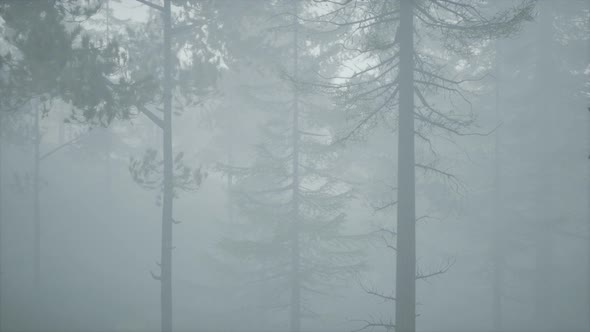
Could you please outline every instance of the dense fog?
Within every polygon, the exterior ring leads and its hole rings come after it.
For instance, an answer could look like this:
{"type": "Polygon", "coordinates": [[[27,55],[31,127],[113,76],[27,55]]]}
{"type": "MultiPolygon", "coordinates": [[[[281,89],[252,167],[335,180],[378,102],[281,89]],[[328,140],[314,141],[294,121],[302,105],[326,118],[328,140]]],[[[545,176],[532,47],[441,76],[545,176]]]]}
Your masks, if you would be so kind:
{"type": "Polygon", "coordinates": [[[590,331],[590,0],[0,0],[0,331],[180,331],[275,332],[396,331],[590,331]]]}

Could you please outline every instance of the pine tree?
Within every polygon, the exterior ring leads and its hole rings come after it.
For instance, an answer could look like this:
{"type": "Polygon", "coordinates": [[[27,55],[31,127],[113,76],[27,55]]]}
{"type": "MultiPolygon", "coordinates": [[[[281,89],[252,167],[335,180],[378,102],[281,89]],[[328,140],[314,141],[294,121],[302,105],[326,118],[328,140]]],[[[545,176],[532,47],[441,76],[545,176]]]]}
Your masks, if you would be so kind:
{"type": "Polygon", "coordinates": [[[469,134],[465,129],[474,121],[463,92],[462,84],[471,79],[453,79],[444,68],[444,58],[440,59],[423,45],[423,40],[427,39],[450,53],[468,55],[474,49],[468,45],[473,40],[484,40],[494,36],[505,36],[514,32],[523,21],[530,18],[532,3],[526,2],[515,8],[488,16],[476,1],[457,1],[435,0],[423,1],[401,0],[397,1],[345,1],[341,2],[323,1],[329,9],[310,19],[342,31],[342,45],[347,63],[368,63],[363,67],[353,72],[343,84],[330,83],[340,90],[344,97],[343,108],[352,115],[352,128],[341,138],[345,140],[365,133],[381,123],[395,123],[398,132],[397,151],[397,198],[395,323],[370,323],[366,327],[381,327],[402,332],[415,331],[416,303],[416,246],[415,167],[434,170],[427,165],[417,164],[415,160],[415,137],[425,143],[430,144],[429,134],[433,131],[461,135],[469,134]],[[463,103],[463,109],[446,111],[437,106],[433,97],[438,94],[463,103]]]}
{"type": "Polygon", "coordinates": [[[116,67],[120,60],[117,43],[98,45],[86,34],[82,25],[75,23],[77,18],[88,18],[96,14],[100,7],[100,2],[87,2],[83,4],[70,0],[47,2],[26,1],[16,2],[5,2],[0,5],[0,15],[5,23],[4,29],[10,32],[3,36],[12,47],[2,58],[2,66],[4,70],[2,112],[17,112],[32,108],[33,116],[33,127],[37,129],[33,139],[34,151],[33,165],[34,171],[34,189],[33,212],[35,238],[34,245],[34,277],[38,287],[41,280],[41,214],[39,207],[40,162],[44,157],[40,151],[41,137],[38,128],[42,109],[48,112],[47,106],[56,98],[70,103],[78,109],[83,116],[78,119],[87,123],[107,125],[114,117],[128,117],[129,105],[122,102],[111,102],[124,100],[125,82],[121,81],[119,85],[114,85],[107,81],[116,74],[116,67]]]}
{"type": "Polygon", "coordinates": [[[289,309],[289,329],[295,332],[301,331],[303,318],[317,314],[308,302],[313,294],[330,293],[330,285],[336,280],[346,280],[364,266],[358,237],[346,234],[346,221],[345,206],[353,198],[350,186],[337,177],[336,164],[339,154],[330,143],[331,134],[317,117],[322,107],[326,107],[325,97],[315,95],[313,89],[305,83],[317,67],[319,58],[307,50],[312,41],[304,39],[305,29],[297,13],[309,10],[303,1],[278,1],[274,6],[282,21],[276,24],[277,37],[273,57],[283,59],[280,72],[284,74],[274,78],[262,89],[250,88],[248,95],[249,103],[265,111],[267,119],[261,127],[261,142],[256,146],[254,162],[248,167],[226,167],[234,176],[233,199],[243,220],[237,227],[240,239],[229,237],[223,242],[224,248],[234,255],[238,254],[249,261],[267,293],[275,294],[274,298],[266,297],[270,302],[266,306],[289,309]]]}
{"type": "MultiPolygon", "coordinates": [[[[161,20],[155,19],[159,27],[154,30],[146,30],[132,33],[157,34],[163,39],[161,64],[148,75],[136,69],[147,65],[141,55],[145,50],[136,45],[138,53],[133,53],[142,61],[136,61],[130,71],[134,76],[143,75],[143,79],[136,80],[136,92],[144,95],[136,95],[134,100],[136,108],[162,130],[162,161],[158,160],[156,150],[148,150],[142,159],[132,160],[129,168],[134,180],[146,188],[161,190],[160,200],[162,205],[162,228],[160,274],[152,273],[152,277],[160,282],[161,296],[161,332],[171,332],[173,328],[172,268],[173,232],[173,224],[178,223],[174,218],[173,202],[179,190],[197,190],[205,174],[199,169],[193,169],[182,162],[184,154],[180,152],[174,155],[172,140],[174,106],[173,101],[175,92],[180,92],[186,101],[184,107],[194,105],[194,98],[199,99],[202,95],[210,90],[216,79],[220,58],[215,55],[210,48],[215,42],[215,38],[200,38],[206,35],[202,27],[206,26],[209,32],[214,33],[217,25],[213,22],[215,17],[207,12],[208,7],[202,4],[183,1],[165,0],[163,6],[147,0],[136,0],[161,14],[161,20]],[[191,62],[184,67],[176,54],[183,47],[189,48],[191,55],[191,62]],[[162,117],[153,112],[146,106],[150,103],[162,103],[162,117]],[[178,18],[173,17],[173,6],[183,9],[178,18]],[[143,82],[153,87],[147,91],[142,89],[143,82]],[[160,84],[153,85],[156,79],[161,79],[160,84]],[[155,100],[150,95],[150,91],[157,95],[155,100]]],[[[152,39],[146,39],[144,43],[151,43],[152,39]]]]}

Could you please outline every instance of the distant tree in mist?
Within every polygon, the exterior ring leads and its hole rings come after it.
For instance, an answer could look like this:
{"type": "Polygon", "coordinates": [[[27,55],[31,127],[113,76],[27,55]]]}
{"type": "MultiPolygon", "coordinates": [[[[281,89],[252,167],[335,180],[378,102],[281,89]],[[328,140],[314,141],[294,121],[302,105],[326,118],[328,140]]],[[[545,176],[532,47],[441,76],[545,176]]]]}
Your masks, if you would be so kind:
{"type": "Polygon", "coordinates": [[[0,110],[3,118],[26,119],[18,114],[30,112],[33,116],[31,124],[34,150],[33,163],[33,182],[34,256],[34,278],[38,288],[41,278],[41,248],[40,175],[40,161],[56,149],[47,152],[41,151],[41,140],[40,123],[54,100],[61,100],[71,105],[83,115],[77,119],[86,123],[106,125],[115,117],[125,117],[130,106],[124,103],[125,82],[119,80],[120,85],[106,84],[117,74],[117,67],[121,59],[116,43],[106,44],[95,43],[85,31],[82,25],[83,20],[95,15],[100,8],[100,2],[90,1],[84,3],[65,1],[31,1],[3,2],[0,6],[0,15],[3,25],[3,41],[7,47],[0,56],[0,68],[2,75],[0,82],[0,110]]]}
{"type": "Polygon", "coordinates": [[[304,48],[312,41],[305,39],[306,30],[298,18],[297,12],[309,10],[303,1],[279,1],[274,4],[277,37],[268,54],[277,63],[267,69],[268,84],[248,87],[245,99],[250,106],[264,111],[265,120],[260,128],[261,142],[255,146],[255,158],[251,165],[243,167],[228,165],[222,169],[233,173],[232,198],[237,208],[236,236],[224,239],[222,247],[252,264],[253,279],[264,285],[262,292],[267,292],[265,307],[272,308],[284,308],[289,310],[289,329],[296,332],[302,330],[302,319],[320,314],[309,304],[313,295],[329,294],[335,281],[348,279],[363,267],[363,255],[360,249],[361,237],[347,234],[345,207],[353,198],[350,186],[337,177],[338,151],[330,143],[331,134],[318,116],[322,108],[330,108],[329,102],[304,83],[321,60],[304,48]]]}
{"type": "Polygon", "coordinates": [[[503,267],[505,290],[500,294],[501,302],[511,298],[526,299],[534,309],[530,321],[538,330],[550,330],[564,328],[553,306],[562,294],[554,276],[560,264],[556,259],[559,242],[568,238],[582,241],[584,237],[567,230],[579,224],[577,220],[580,211],[576,208],[581,201],[567,196],[576,186],[576,180],[570,180],[562,174],[574,173],[583,166],[581,162],[576,162],[576,142],[583,139],[577,127],[583,115],[576,111],[580,106],[584,76],[579,74],[585,66],[584,51],[587,32],[585,5],[580,2],[562,2],[540,1],[537,6],[535,22],[527,26],[520,41],[507,40],[503,42],[499,59],[502,64],[500,83],[503,91],[500,98],[503,125],[501,129],[503,137],[499,145],[502,155],[502,212],[505,225],[510,225],[511,233],[506,226],[502,237],[508,240],[502,250],[507,257],[503,267]],[[508,291],[515,283],[525,282],[531,285],[525,293],[508,291]],[[510,258],[516,253],[528,255],[533,263],[529,266],[510,258]],[[536,121],[536,126],[528,126],[532,118],[536,121]],[[571,160],[566,165],[562,160],[571,160]]]}

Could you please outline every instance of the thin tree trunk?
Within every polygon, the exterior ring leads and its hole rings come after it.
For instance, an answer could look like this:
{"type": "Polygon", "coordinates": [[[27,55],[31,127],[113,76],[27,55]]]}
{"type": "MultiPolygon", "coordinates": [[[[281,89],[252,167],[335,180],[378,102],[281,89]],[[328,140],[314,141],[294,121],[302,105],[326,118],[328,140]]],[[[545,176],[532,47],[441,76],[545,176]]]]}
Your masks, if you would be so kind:
{"type": "MultiPolygon", "coordinates": [[[[493,188],[493,192],[492,231],[493,235],[492,244],[492,259],[493,263],[492,284],[492,325],[494,331],[503,331],[503,314],[502,303],[505,261],[502,242],[503,232],[503,206],[501,203],[501,166],[500,149],[501,137],[500,135],[501,127],[495,133],[494,153],[493,188]]],[[[496,46],[495,72],[496,77],[495,96],[495,109],[496,123],[500,123],[501,119],[501,110],[500,106],[501,100],[500,88],[502,75],[501,68],[501,57],[499,43],[497,41],[496,46]]]]}
{"type": "Polygon", "coordinates": [[[415,216],[415,168],[414,127],[414,63],[413,20],[414,0],[401,0],[400,5],[400,22],[399,27],[400,57],[399,86],[399,128],[398,151],[398,198],[397,221],[397,248],[396,271],[396,305],[395,316],[396,332],[415,332],[416,304],[416,245],[415,216]]]}
{"type": "MultiPolygon", "coordinates": [[[[233,193],[232,193],[234,181],[233,174],[233,170],[231,170],[231,167],[234,167],[234,160],[233,141],[233,137],[231,137],[228,147],[228,154],[227,158],[230,169],[228,173],[227,184],[228,203],[227,201],[228,216],[230,225],[234,225],[235,221],[234,202],[233,193]]],[[[231,123],[232,119],[230,119],[230,137],[233,130],[231,123]]]]}
{"type": "Polygon", "coordinates": [[[292,210],[293,216],[291,228],[291,288],[290,311],[290,327],[292,332],[299,332],[301,329],[301,291],[300,268],[299,227],[300,218],[299,213],[299,152],[299,142],[300,138],[299,129],[299,94],[297,86],[298,72],[298,13],[298,0],[293,0],[294,8],[293,65],[293,75],[295,82],[293,93],[293,129],[292,138],[293,158],[292,162],[293,174],[293,185],[292,210]]]}
{"type": "Polygon", "coordinates": [[[550,2],[545,1],[539,4],[536,59],[534,79],[534,87],[538,103],[531,103],[534,107],[534,112],[541,121],[541,125],[537,128],[539,137],[546,138],[541,142],[543,149],[536,154],[535,163],[542,166],[536,175],[538,186],[536,190],[537,221],[534,226],[535,268],[535,274],[533,282],[534,318],[537,330],[553,331],[553,316],[552,304],[553,300],[553,287],[551,274],[553,269],[553,252],[552,235],[554,228],[552,224],[556,219],[559,213],[557,206],[551,204],[555,195],[554,189],[555,163],[554,158],[557,151],[553,139],[557,124],[552,99],[554,89],[551,85],[552,80],[551,72],[553,65],[551,46],[553,31],[552,25],[553,11],[550,2]]]}
{"type": "Polygon", "coordinates": [[[2,312],[3,304],[2,306],[3,294],[3,257],[3,228],[3,140],[2,133],[4,124],[3,123],[3,114],[1,109],[0,112],[0,332],[3,330],[2,326],[3,310],[2,312]]]}
{"type": "Polygon", "coordinates": [[[109,206],[111,201],[112,195],[111,196],[112,188],[112,168],[111,161],[112,139],[112,133],[109,127],[105,128],[106,133],[105,142],[105,166],[106,188],[107,196],[109,200],[109,206]]]}
{"type": "MultiPolygon", "coordinates": [[[[112,134],[111,127],[106,126],[105,131],[106,135],[105,144],[105,169],[107,197],[108,201],[107,202],[108,206],[111,206],[112,198],[111,192],[112,188],[112,172],[111,161],[112,139],[112,134]]],[[[110,8],[110,0],[106,0],[105,5],[106,31],[106,40],[107,44],[110,43],[110,19],[111,15],[110,8]]]]}
{"type": "MultiPolygon", "coordinates": [[[[588,123],[587,133],[587,137],[588,167],[588,184],[587,197],[588,201],[587,208],[587,214],[588,222],[587,220],[588,231],[587,235],[589,238],[587,245],[587,299],[588,313],[587,311],[588,325],[588,331],[590,331],[590,117],[588,123]]],[[[586,70],[590,70],[590,37],[587,41],[587,55],[586,70]]],[[[590,100],[587,99],[587,109],[590,116],[590,100]]],[[[590,16],[589,14],[587,24],[588,31],[590,31],[590,16]]],[[[588,11],[590,15],[590,1],[590,0],[589,0],[587,6],[588,11]]],[[[590,84],[588,82],[585,84],[590,84]]]]}
{"type": "Polygon", "coordinates": [[[162,332],[171,332],[173,328],[172,315],[172,264],[173,236],[172,232],[173,220],[173,162],[172,139],[172,76],[171,31],[171,0],[165,0],[163,13],[164,31],[164,83],[163,90],[164,106],[163,151],[164,182],[163,191],[162,228],[161,253],[161,326],[162,332]]]}
{"type": "Polygon", "coordinates": [[[41,263],[41,232],[40,209],[40,165],[41,159],[40,150],[41,136],[40,127],[39,101],[35,100],[32,103],[32,109],[34,117],[34,128],[35,132],[34,143],[34,169],[33,182],[34,226],[34,278],[36,287],[40,287],[41,263]]]}

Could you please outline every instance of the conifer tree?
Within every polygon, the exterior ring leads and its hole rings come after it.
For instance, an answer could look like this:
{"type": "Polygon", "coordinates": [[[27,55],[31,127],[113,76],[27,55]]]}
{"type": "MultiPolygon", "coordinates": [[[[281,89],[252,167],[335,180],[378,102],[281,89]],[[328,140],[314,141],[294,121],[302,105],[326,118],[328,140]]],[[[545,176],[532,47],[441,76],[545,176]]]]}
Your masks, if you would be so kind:
{"type": "Polygon", "coordinates": [[[272,58],[279,59],[278,68],[268,68],[269,75],[275,73],[266,86],[270,89],[252,87],[248,89],[246,100],[253,107],[264,111],[266,119],[261,127],[261,142],[255,146],[254,162],[246,167],[224,166],[225,171],[234,174],[233,198],[242,221],[237,225],[239,236],[226,238],[223,243],[224,248],[234,255],[238,254],[252,264],[252,269],[257,272],[259,282],[264,282],[266,291],[275,295],[266,306],[289,309],[289,331],[298,332],[302,330],[302,319],[318,314],[310,305],[311,296],[324,293],[329,294],[333,281],[350,278],[364,266],[358,237],[346,233],[346,205],[353,197],[350,186],[338,177],[337,164],[339,153],[331,143],[332,132],[319,115],[331,106],[324,96],[318,96],[309,85],[305,84],[317,69],[322,59],[308,50],[313,41],[305,38],[308,34],[297,14],[311,9],[306,2],[290,0],[273,3],[279,22],[274,23],[278,41],[270,46],[272,58]]]}
{"type": "Polygon", "coordinates": [[[398,131],[397,150],[397,200],[395,310],[395,323],[371,322],[365,327],[381,327],[402,332],[415,332],[416,308],[416,243],[415,168],[430,170],[434,168],[416,163],[415,158],[416,139],[429,144],[429,134],[434,131],[459,135],[469,134],[466,130],[473,122],[473,117],[461,85],[472,78],[454,79],[443,65],[444,61],[424,46],[424,40],[428,40],[452,53],[468,55],[475,49],[469,45],[472,41],[513,34],[522,22],[529,19],[533,4],[526,1],[516,8],[492,14],[486,13],[476,1],[458,1],[436,0],[362,1],[322,1],[329,9],[309,20],[343,31],[342,48],[348,54],[347,61],[363,61],[368,64],[349,75],[346,82],[336,86],[344,96],[343,108],[352,114],[351,129],[341,137],[345,140],[369,131],[381,122],[393,124],[398,131]],[[432,97],[440,93],[458,104],[463,101],[462,109],[439,108],[432,97]]]}

